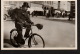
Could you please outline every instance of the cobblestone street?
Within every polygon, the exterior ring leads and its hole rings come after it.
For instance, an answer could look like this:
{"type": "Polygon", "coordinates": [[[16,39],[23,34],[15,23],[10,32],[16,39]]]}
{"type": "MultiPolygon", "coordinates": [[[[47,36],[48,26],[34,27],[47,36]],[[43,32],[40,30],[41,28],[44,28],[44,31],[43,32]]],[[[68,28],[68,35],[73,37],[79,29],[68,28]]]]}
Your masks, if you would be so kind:
{"type": "MultiPolygon", "coordinates": [[[[36,27],[32,27],[34,33],[37,33],[41,35],[45,41],[45,46],[46,44],[45,48],[53,48],[57,47],[55,48],[64,47],[62,48],[67,47],[75,47],[75,25],[74,21],[68,21],[68,18],[60,18],[50,17],[49,19],[45,18],[47,17],[41,16],[34,17],[36,16],[32,17],[31,16],[31,20],[36,24],[39,23],[43,24],[43,29],[42,30],[38,30],[36,27]]],[[[11,29],[15,28],[14,24],[10,19],[6,19],[8,20],[4,21],[4,47],[8,48],[12,48],[13,47],[10,42],[10,33],[11,29]]],[[[24,35],[24,30],[23,33],[24,35]]]]}

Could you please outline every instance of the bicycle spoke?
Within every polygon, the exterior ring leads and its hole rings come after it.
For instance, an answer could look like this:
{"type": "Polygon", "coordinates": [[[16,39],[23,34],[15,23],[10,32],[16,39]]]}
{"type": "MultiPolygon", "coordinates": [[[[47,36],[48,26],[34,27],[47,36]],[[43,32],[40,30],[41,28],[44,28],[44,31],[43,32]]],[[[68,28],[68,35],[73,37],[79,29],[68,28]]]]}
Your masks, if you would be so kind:
{"type": "Polygon", "coordinates": [[[42,37],[36,34],[37,35],[34,35],[31,39],[31,48],[43,48],[45,44],[44,45],[44,41],[42,37]]]}

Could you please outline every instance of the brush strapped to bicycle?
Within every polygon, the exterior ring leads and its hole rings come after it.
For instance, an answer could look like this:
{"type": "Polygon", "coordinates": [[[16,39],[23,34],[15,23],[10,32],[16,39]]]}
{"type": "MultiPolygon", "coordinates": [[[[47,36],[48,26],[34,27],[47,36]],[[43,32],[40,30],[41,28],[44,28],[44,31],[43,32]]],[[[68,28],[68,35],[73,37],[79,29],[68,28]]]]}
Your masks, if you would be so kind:
{"type": "MultiPolygon", "coordinates": [[[[28,44],[27,44],[29,48],[33,47],[36,48],[40,48],[45,47],[45,43],[44,40],[39,34],[35,33],[32,32],[32,27],[30,31],[31,31],[29,34],[30,37],[28,37],[28,44]]],[[[20,44],[15,41],[14,38],[14,37],[18,35],[17,29],[15,28],[16,29],[12,29],[10,32],[10,40],[13,46],[16,47],[20,47],[20,44]]],[[[34,24],[36,25],[32,24],[28,24],[26,25],[30,25],[32,26],[30,27],[35,26],[40,30],[44,27],[43,26],[42,24],[34,24]]],[[[25,42],[27,38],[23,37],[25,38],[25,42]]],[[[26,27],[25,25],[24,28],[26,27]]]]}

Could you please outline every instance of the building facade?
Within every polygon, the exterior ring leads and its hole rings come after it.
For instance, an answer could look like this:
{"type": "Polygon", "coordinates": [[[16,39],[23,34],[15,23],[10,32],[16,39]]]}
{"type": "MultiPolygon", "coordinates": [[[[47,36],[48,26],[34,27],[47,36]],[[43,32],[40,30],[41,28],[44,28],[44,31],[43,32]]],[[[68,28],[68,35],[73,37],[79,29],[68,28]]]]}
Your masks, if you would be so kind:
{"type": "Polygon", "coordinates": [[[55,9],[63,9],[67,11],[71,11],[70,10],[71,5],[69,1],[43,1],[43,5],[47,8],[53,7],[55,9]]]}
{"type": "Polygon", "coordinates": [[[70,11],[70,9],[71,5],[69,1],[60,1],[60,9],[62,9],[66,11],[70,11]]]}
{"type": "MultiPolygon", "coordinates": [[[[71,11],[70,10],[71,5],[69,1],[26,1],[29,3],[30,7],[37,7],[42,8],[42,6],[46,7],[47,8],[53,7],[55,9],[63,9],[67,11],[71,11]]],[[[4,6],[10,6],[12,8],[16,8],[17,6],[17,8],[22,6],[22,5],[24,1],[6,1],[5,3],[4,1],[4,6]]]]}

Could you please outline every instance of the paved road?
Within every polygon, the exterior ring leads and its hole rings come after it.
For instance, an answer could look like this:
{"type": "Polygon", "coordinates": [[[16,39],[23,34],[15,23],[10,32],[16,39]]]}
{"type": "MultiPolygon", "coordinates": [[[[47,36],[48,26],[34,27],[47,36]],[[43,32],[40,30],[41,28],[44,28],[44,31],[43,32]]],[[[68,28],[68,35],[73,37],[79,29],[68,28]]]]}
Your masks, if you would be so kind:
{"type": "MultiPolygon", "coordinates": [[[[33,32],[37,32],[39,34],[43,37],[45,41],[46,47],[47,48],[61,47],[75,47],[75,25],[73,21],[69,22],[71,21],[67,21],[66,17],[65,19],[61,18],[56,19],[58,18],[54,18],[46,19],[45,17],[39,16],[38,17],[34,17],[32,18],[31,16],[31,20],[35,23],[40,23],[44,25],[42,26],[44,26],[42,30],[39,30],[35,27],[33,27],[33,32]]],[[[4,21],[4,47],[8,47],[9,48],[13,47],[11,44],[9,39],[10,35],[10,30],[14,28],[15,28],[14,25],[14,23],[12,21],[8,20],[6,21],[4,21]]]]}

